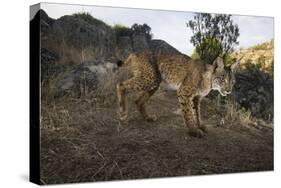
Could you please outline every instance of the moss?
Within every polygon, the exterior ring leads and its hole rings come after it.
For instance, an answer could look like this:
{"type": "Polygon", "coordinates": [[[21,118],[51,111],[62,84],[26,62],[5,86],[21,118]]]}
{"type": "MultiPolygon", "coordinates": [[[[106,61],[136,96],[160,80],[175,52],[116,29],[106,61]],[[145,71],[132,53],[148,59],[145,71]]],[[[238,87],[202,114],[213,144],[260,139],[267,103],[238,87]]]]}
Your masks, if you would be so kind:
{"type": "Polygon", "coordinates": [[[124,36],[131,36],[132,32],[131,29],[123,25],[119,24],[114,24],[116,25],[112,26],[112,28],[115,32],[117,37],[124,36]]]}

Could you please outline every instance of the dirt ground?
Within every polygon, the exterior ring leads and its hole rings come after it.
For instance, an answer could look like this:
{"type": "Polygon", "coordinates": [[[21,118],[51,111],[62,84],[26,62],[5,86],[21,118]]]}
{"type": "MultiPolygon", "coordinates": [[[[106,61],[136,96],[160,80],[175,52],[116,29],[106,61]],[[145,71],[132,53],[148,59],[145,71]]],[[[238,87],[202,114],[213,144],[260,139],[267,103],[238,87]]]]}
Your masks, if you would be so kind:
{"type": "MultiPolygon", "coordinates": [[[[200,139],[190,137],[180,115],[176,112],[178,108],[177,100],[174,94],[159,91],[152,98],[147,106],[149,112],[156,114],[159,119],[155,122],[146,122],[142,118],[131,101],[129,119],[127,122],[120,122],[118,118],[116,101],[101,100],[96,98],[74,99],[68,99],[54,103],[43,104],[42,111],[41,146],[41,183],[45,184],[117,180],[195,175],[228,173],[273,170],[273,128],[244,125],[232,122],[230,126],[227,121],[223,125],[219,123],[225,113],[218,113],[215,107],[209,105],[211,99],[204,99],[202,105],[203,122],[208,126],[209,132],[204,138],[200,139]]],[[[135,97],[131,96],[130,101],[135,97]]]]}

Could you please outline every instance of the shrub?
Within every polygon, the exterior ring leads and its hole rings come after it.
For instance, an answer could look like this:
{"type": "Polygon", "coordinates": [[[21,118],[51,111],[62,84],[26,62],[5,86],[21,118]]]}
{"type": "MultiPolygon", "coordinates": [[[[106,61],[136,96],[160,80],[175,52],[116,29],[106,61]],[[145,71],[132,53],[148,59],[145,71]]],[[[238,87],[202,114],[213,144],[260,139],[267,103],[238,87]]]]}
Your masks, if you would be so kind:
{"type": "Polygon", "coordinates": [[[225,53],[223,57],[225,65],[230,65],[234,63],[236,61],[231,57],[230,53],[226,53],[226,55],[225,53]]]}
{"type": "Polygon", "coordinates": [[[195,60],[199,60],[200,58],[199,54],[197,53],[196,49],[194,49],[191,55],[191,58],[195,60]]]}
{"type": "Polygon", "coordinates": [[[131,28],[133,35],[135,35],[144,34],[147,40],[151,40],[152,39],[152,35],[150,26],[148,26],[148,25],[144,23],[145,24],[133,24],[131,27],[131,28]]]}

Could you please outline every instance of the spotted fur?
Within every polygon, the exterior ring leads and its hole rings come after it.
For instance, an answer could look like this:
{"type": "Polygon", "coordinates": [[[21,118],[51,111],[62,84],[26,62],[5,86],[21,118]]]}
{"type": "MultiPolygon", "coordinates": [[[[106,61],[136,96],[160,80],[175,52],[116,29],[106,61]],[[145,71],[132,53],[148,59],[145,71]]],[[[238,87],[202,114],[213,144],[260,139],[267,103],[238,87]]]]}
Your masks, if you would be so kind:
{"type": "Polygon", "coordinates": [[[194,60],[187,56],[183,55],[173,55],[169,54],[165,55],[155,55],[149,52],[142,52],[140,53],[134,53],[130,55],[123,64],[130,66],[134,76],[130,79],[117,84],[117,93],[120,110],[120,119],[123,120],[127,119],[128,113],[126,94],[132,92],[139,92],[140,96],[135,102],[138,109],[143,116],[145,120],[151,121],[155,121],[156,117],[147,113],[144,105],[155,92],[158,89],[161,82],[165,84],[171,89],[176,90],[181,109],[185,123],[189,130],[190,135],[194,136],[201,137],[207,132],[206,127],[201,124],[200,115],[200,104],[202,97],[206,96],[213,89],[219,91],[221,95],[225,96],[230,93],[235,82],[234,74],[237,69],[238,62],[233,64],[230,68],[225,68],[223,60],[221,58],[217,58],[211,66],[198,60],[194,60]]]}

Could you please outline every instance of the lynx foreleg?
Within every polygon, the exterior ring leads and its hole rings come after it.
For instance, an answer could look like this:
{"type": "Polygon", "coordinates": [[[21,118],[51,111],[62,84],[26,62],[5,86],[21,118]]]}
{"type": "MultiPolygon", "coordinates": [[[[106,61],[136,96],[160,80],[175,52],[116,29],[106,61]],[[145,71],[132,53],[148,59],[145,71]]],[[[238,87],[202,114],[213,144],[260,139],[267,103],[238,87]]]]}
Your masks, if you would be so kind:
{"type": "Polygon", "coordinates": [[[203,125],[201,121],[201,117],[200,106],[202,97],[200,96],[195,96],[193,99],[194,108],[196,113],[196,121],[198,122],[196,122],[199,128],[206,133],[207,133],[207,129],[205,125],[203,125]]]}
{"type": "Polygon", "coordinates": [[[189,129],[189,133],[191,136],[198,137],[202,137],[204,134],[202,130],[198,128],[198,120],[197,113],[195,109],[193,98],[195,97],[192,94],[195,92],[189,87],[181,86],[177,92],[178,98],[182,112],[185,124],[189,129]]]}

